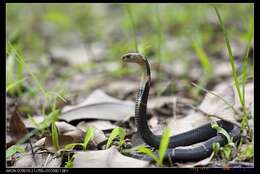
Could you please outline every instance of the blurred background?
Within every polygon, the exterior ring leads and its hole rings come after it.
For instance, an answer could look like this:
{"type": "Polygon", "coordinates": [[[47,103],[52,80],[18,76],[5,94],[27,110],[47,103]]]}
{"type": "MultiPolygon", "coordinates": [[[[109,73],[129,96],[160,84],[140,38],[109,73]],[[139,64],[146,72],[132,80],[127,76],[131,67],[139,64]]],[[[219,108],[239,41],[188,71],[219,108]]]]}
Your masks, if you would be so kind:
{"type": "MultiPolygon", "coordinates": [[[[134,99],[135,95],[131,92],[138,89],[140,75],[139,67],[122,64],[120,57],[125,53],[137,51],[143,53],[151,64],[152,74],[152,84],[151,95],[161,96],[166,95],[174,95],[191,98],[196,102],[200,102],[203,96],[198,89],[192,87],[191,82],[195,82],[208,89],[212,89],[214,85],[226,79],[232,79],[232,74],[223,33],[214,9],[210,4],[17,4],[13,3],[6,6],[6,39],[8,43],[7,52],[7,61],[6,86],[18,81],[18,85],[7,93],[10,98],[18,98],[26,103],[22,109],[27,112],[38,112],[34,108],[42,105],[42,96],[39,90],[40,86],[47,90],[51,90],[66,98],[73,104],[78,103],[95,89],[100,88],[111,95],[121,99],[134,99]],[[16,51],[24,63],[16,63],[16,51]],[[33,74],[35,78],[31,78],[30,74],[33,74]],[[34,106],[32,110],[29,106],[34,106]]],[[[245,50],[250,28],[253,23],[253,4],[217,4],[220,13],[227,30],[235,60],[237,70],[239,70],[245,50]]],[[[249,69],[252,77],[253,72],[252,45],[249,56],[251,61],[249,69]]]]}

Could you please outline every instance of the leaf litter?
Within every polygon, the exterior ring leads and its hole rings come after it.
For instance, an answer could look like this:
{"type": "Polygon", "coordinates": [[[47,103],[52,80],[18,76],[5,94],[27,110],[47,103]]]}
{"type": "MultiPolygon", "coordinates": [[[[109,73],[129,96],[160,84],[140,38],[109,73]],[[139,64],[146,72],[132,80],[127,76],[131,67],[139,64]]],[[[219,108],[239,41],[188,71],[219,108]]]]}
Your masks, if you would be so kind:
{"type": "MultiPolygon", "coordinates": [[[[85,75],[77,74],[73,74],[72,79],[66,80],[64,85],[70,89],[70,93],[77,92],[80,98],[85,100],[76,105],[66,106],[62,109],[61,115],[59,119],[56,123],[59,133],[61,151],[65,144],[83,142],[85,133],[90,127],[96,129],[94,136],[90,141],[87,151],[76,148],[69,153],[75,153],[75,158],[72,167],[151,167],[147,161],[139,160],[122,155],[120,150],[114,146],[108,149],[103,150],[100,145],[105,145],[112,130],[120,125],[124,127],[127,132],[126,137],[130,138],[133,147],[144,143],[137,133],[134,121],[134,105],[135,93],[138,88],[139,80],[136,74],[133,79],[123,80],[114,80],[110,84],[107,76],[102,74],[121,67],[117,62],[102,62],[103,58],[110,52],[108,45],[98,42],[86,47],[80,38],[79,40],[74,40],[72,45],[64,47],[56,46],[49,48],[53,58],[44,57],[45,60],[53,60],[48,62],[45,67],[49,69],[49,63],[59,64],[59,68],[55,69],[53,74],[60,76],[64,74],[71,75],[68,71],[68,66],[76,67],[82,65],[95,61],[98,66],[94,68],[96,70],[87,71],[85,75]],[[92,93],[85,99],[85,91],[92,93]],[[101,89],[104,91],[99,90],[93,91],[93,89],[101,89]],[[75,125],[74,121],[79,121],[75,125]]],[[[161,83],[157,71],[154,71],[157,65],[153,58],[154,50],[150,50],[146,53],[151,56],[152,74],[152,85],[148,102],[148,123],[151,129],[157,134],[161,134],[167,119],[171,120],[172,135],[177,134],[192,129],[216,119],[215,117],[209,117],[209,115],[216,115],[221,118],[236,122],[237,120],[236,115],[230,107],[225,104],[221,99],[211,94],[206,93],[204,98],[198,106],[189,107],[194,103],[188,87],[180,79],[187,75],[188,80],[197,82],[201,78],[203,71],[195,64],[190,63],[191,66],[187,66],[182,56],[194,59],[195,55],[181,51],[181,57],[168,64],[162,63],[162,70],[171,80],[167,79],[167,83],[161,83]],[[159,88],[162,96],[156,96],[155,86],[159,88]],[[177,89],[173,89],[178,92],[174,98],[172,95],[172,85],[177,89]]],[[[15,161],[13,167],[59,167],[64,166],[58,152],[53,147],[52,138],[48,132],[31,139],[35,148],[40,148],[35,151],[36,164],[31,153],[17,153],[12,157],[15,161]]],[[[214,62],[214,82],[217,86],[212,91],[225,99],[237,110],[239,110],[239,100],[236,93],[230,86],[230,82],[224,79],[232,73],[229,65],[220,58],[214,62]]],[[[13,144],[27,133],[27,130],[37,128],[29,119],[19,115],[7,114],[7,123],[11,118],[11,132],[7,132],[6,141],[7,147],[13,144]]],[[[175,52],[182,49],[188,49],[189,40],[181,39],[177,38],[173,39],[167,38],[166,43],[166,47],[170,47],[175,52]]],[[[174,163],[180,167],[185,167],[208,166],[212,161],[212,156],[195,163],[174,163]]],[[[253,83],[246,84],[246,105],[251,107],[253,116],[253,83]]],[[[242,52],[241,45],[235,40],[234,44],[235,56],[242,57],[242,52]]],[[[31,109],[34,110],[35,102],[29,94],[22,105],[30,103],[31,109]]],[[[39,124],[44,120],[44,115],[39,115],[36,111],[33,115],[34,120],[39,124]]],[[[51,78],[46,81],[48,88],[52,88],[54,79],[51,78]]],[[[211,22],[215,22],[214,31],[219,28],[214,17],[211,22]]],[[[249,148],[246,153],[250,156],[251,152],[249,148]]],[[[248,120],[253,127],[252,119],[248,120]]],[[[22,144],[23,147],[28,147],[28,144],[22,144]]],[[[224,55],[219,57],[225,57],[226,53],[220,53],[224,55]]],[[[51,32],[47,26],[46,31],[51,32]]],[[[119,34],[111,32],[118,37],[119,34]]],[[[101,10],[104,14],[106,15],[105,10],[101,10]]],[[[37,65],[35,71],[39,70],[37,65]]],[[[216,40],[219,40],[217,33],[216,40]]],[[[219,50],[224,50],[221,46],[219,50]]],[[[114,9],[113,4],[110,8],[114,9]]]]}

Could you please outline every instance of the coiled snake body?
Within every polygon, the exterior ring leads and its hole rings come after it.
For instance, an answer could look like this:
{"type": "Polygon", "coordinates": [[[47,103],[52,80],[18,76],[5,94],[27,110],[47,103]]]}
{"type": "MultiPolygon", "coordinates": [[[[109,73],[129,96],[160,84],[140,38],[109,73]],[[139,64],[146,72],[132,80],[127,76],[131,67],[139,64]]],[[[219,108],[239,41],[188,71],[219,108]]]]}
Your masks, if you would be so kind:
{"type": "MultiPolygon", "coordinates": [[[[170,137],[168,148],[165,157],[170,157],[176,161],[194,161],[202,159],[207,157],[213,152],[212,144],[217,142],[222,146],[226,144],[227,142],[226,138],[222,135],[217,133],[217,131],[211,127],[211,123],[208,123],[197,128],[174,136],[170,137]],[[196,144],[196,146],[188,148],[175,148],[181,146],[187,146],[196,144]]],[[[144,142],[153,147],[159,148],[161,136],[155,135],[149,128],[147,121],[146,108],[149,92],[151,79],[150,68],[148,61],[144,57],[144,56],[138,53],[129,53],[122,56],[123,62],[133,63],[137,63],[141,66],[142,74],[141,81],[136,100],[135,113],[135,118],[138,132],[144,141],[144,142]]],[[[240,128],[237,126],[229,122],[222,120],[217,121],[218,125],[225,129],[231,136],[236,142],[240,137],[240,128]]]]}

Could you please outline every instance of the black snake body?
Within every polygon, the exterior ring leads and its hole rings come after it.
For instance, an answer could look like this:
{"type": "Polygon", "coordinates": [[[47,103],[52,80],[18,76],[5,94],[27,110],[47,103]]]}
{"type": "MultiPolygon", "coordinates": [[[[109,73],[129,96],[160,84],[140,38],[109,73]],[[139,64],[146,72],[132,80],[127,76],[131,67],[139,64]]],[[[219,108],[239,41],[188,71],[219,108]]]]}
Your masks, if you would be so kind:
{"type": "MultiPolygon", "coordinates": [[[[217,131],[211,127],[211,123],[208,123],[197,128],[177,135],[171,137],[169,143],[167,152],[165,157],[169,157],[176,161],[194,161],[202,159],[208,157],[212,152],[212,144],[218,142],[222,146],[226,144],[227,142],[226,138],[222,135],[217,133],[217,131]],[[187,146],[197,144],[187,148],[175,148],[181,146],[187,146]]],[[[143,72],[141,84],[137,94],[135,110],[135,118],[138,132],[144,141],[149,145],[159,149],[161,136],[154,135],[150,129],[147,122],[146,107],[149,93],[151,77],[150,79],[150,67],[148,62],[141,54],[137,53],[129,53],[122,56],[122,60],[125,62],[136,63],[140,65],[143,72]]],[[[235,141],[239,140],[240,136],[240,128],[232,123],[221,120],[217,121],[218,125],[225,129],[231,136],[235,141]]],[[[136,155],[137,158],[141,158],[147,160],[151,160],[150,157],[144,156],[140,156],[136,155]]]]}

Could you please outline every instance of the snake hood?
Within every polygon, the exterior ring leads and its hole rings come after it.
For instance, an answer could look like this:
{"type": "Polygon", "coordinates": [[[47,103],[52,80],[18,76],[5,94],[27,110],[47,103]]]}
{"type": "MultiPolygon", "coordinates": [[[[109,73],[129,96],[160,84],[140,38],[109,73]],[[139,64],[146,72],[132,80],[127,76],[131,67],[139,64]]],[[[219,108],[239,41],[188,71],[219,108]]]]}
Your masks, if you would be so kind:
{"type": "MultiPolygon", "coordinates": [[[[123,62],[130,63],[136,63],[140,65],[141,67],[142,73],[143,71],[143,75],[142,79],[147,79],[145,80],[150,82],[150,68],[149,64],[147,60],[142,54],[138,53],[128,53],[126,54],[121,57],[123,62]]],[[[141,82],[145,83],[144,81],[141,82]]]]}

